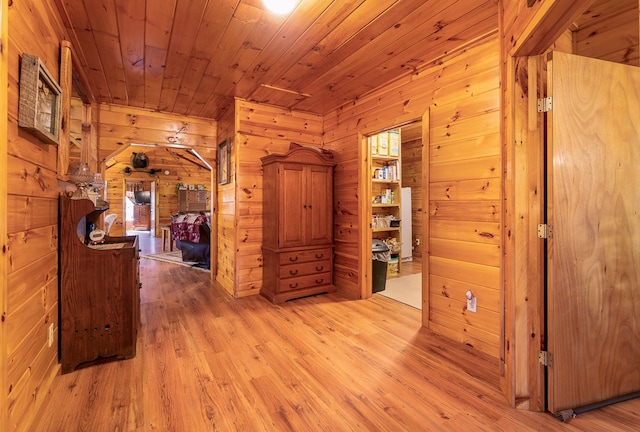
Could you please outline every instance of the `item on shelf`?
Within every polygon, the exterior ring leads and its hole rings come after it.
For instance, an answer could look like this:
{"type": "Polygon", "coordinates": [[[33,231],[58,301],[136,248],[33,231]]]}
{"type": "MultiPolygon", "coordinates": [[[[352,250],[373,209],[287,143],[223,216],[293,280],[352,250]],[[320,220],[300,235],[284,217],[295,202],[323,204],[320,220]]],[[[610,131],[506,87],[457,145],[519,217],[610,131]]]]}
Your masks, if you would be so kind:
{"type": "Polygon", "coordinates": [[[69,175],[69,179],[76,184],[77,188],[78,188],[74,196],[75,199],[88,198],[88,186],[92,179],[93,179],[93,175],[90,171],[88,163],[80,162],[75,170],[69,175]]]}
{"type": "Polygon", "coordinates": [[[387,228],[391,225],[390,224],[391,216],[381,215],[374,215],[372,218],[372,227],[376,229],[387,228]]]}
{"type": "Polygon", "coordinates": [[[99,243],[103,241],[105,236],[105,231],[104,231],[100,229],[95,229],[91,231],[89,235],[90,241],[93,244],[99,243]]]}
{"type": "Polygon", "coordinates": [[[388,132],[389,140],[389,156],[391,156],[395,157],[399,156],[400,141],[400,137],[399,130],[392,130],[388,132]]]}
{"type": "Polygon", "coordinates": [[[101,191],[105,187],[105,183],[102,177],[102,173],[95,173],[91,182],[91,188],[97,192],[101,191]]]}
{"type": "Polygon", "coordinates": [[[383,132],[379,134],[378,135],[378,155],[383,156],[388,156],[389,154],[389,136],[387,132],[383,132]]]}
{"type": "Polygon", "coordinates": [[[377,135],[373,135],[369,137],[369,139],[371,150],[371,154],[373,155],[377,155],[378,153],[378,139],[377,135]]]}
{"type": "Polygon", "coordinates": [[[387,264],[387,274],[397,274],[399,271],[399,257],[396,255],[391,255],[391,256],[388,263],[387,264]]]}
{"type": "Polygon", "coordinates": [[[399,241],[394,237],[390,237],[384,240],[391,253],[391,254],[395,254],[399,253],[401,249],[401,245],[399,241]]]}

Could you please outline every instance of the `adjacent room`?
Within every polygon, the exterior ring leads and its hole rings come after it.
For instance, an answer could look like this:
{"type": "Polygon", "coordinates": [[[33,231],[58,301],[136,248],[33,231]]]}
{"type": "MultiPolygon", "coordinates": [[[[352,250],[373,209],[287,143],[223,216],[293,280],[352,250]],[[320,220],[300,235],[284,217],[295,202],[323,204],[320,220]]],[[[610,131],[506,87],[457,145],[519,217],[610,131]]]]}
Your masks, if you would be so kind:
{"type": "Polygon", "coordinates": [[[640,235],[636,206],[640,199],[637,168],[640,163],[640,0],[279,0],[0,0],[0,118],[8,120],[0,130],[0,317],[0,431],[370,431],[637,431],[640,419],[640,235]]]}

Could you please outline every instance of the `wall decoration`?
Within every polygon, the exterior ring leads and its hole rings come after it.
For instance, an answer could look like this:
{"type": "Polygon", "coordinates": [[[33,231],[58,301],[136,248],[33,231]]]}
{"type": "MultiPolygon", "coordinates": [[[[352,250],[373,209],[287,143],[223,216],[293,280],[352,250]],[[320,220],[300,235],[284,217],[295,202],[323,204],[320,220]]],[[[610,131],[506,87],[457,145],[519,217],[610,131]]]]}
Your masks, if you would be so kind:
{"type": "Polygon", "coordinates": [[[218,151],[218,162],[217,166],[218,170],[218,182],[221,186],[230,182],[230,139],[226,139],[226,140],[219,144],[218,151]]]}
{"type": "Polygon", "coordinates": [[[144,153],[140,152],[139,153],[135,152],[133,152],[131,158],[131,165],[132,165],[134,169],[142,170],[148,168],[149,164],[149,160],[148,156],[144,153]]]}
{"type": "Polygon", "coordinates": [[[19,108],[18,125],[27,130],[46,142],[58,145],[61,116],[61,89],[37,56],[26,53],[22,55],[19,91],[19,108]]]}

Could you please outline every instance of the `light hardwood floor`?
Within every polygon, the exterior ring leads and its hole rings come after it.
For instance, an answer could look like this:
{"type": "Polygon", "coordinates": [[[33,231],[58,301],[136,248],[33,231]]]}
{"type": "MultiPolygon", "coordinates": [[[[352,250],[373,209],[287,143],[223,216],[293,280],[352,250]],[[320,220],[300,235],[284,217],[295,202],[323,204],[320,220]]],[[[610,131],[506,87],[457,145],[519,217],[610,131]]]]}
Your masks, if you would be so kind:
{"type": "MultiPolygon", "coordinates": [[[[363,301],[348,301],[336,295],[323,295],[290,301],[276,307],[259,296],[233,300],[219,286],[210,284],[206,272],[142,258],[141,263],[142,290],[141,321],[136,358],[105,363],[57,377],[32,430],[37,432],[164,431],[172,432],[233,431],[637,431],[640,424],[640,399],[580,415],[566,424],[547,414],[509,409],[498,387],[498,361],[434,335],[420,326],[420,311],[378,295],[363,301]]],[[[155,239],[141,240],[143,254],[159,249],[155,239]]]]}

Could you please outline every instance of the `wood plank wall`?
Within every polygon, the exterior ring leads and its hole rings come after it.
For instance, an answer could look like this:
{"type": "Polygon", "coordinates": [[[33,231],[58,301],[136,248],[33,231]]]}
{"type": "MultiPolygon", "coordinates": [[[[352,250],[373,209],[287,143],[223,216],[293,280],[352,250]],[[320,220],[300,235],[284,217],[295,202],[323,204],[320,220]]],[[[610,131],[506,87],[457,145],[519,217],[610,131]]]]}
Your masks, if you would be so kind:
{"type": "MultiPolygon", "coordinates": [[[[417,238],[422,242],[426,239],[423,237],[422,198],[424,190],[422,183],[423,166],[422,155],[423,148],[422,143],[422,132],[421,122],[419,122],[415,128],[417,132],[413,133],[407,138],[405,138],[405,128],[402,129],[402,148],[401,152],[402,158],[401,163],[402,187],[411,187],[411,211],[412,243],[413,247],[412,256],[414,262],[422,262],[422,247],[415,247],[417,238]]],[[[404,223],[410,222],[405,220],[404,223]]]]}
{"type": "MultiPolygon", "coordinates": [[[[0,323],[0,390],[0,426],[0,430],[8,429],[7,391],[7,356],[6,340],[8,336],[2,319],[0,323]]],[[[6,299],[8,295],[7,289],[8,285],[7,276],[9,264],[5,253],[6,249],[7,229],[7,214],[0,214],[0,316],[4,317],[7,309],[6,299]]],[[[0,1],[0,46],[8,48],[8,5],[6,1],[0,1]]],[[[8,89],[8,50],[3,48],[0,52],[0,88],[8,89]]],[[[7,190],[7,176],[0,174],[0,209],[8,209],[7,190]]],[[[0,144],[0,173],[8,173],[6,146],[0,144]]],[[[0,118],[8,119],[7,103],[9,98],[3,93],[0,99],[0,118]]],[[[8,122],[0,122],[0,143],[8,143],[8,122]]]]}
{"type": "Polygon", "coordinates": [[[234,150],[235,166],[235,194],[236,220],[235,287],[234,296],[239,297],[257,294],[262,285],[262,166],[260,158],[272,153],[287,153],[292,142],[320,147],[323,139],[323,118],[319,115],[292,111],[277,107],[237,100],[235,108],[236,124],[236,133],[234,150]]]}
{"type": "Polygon", "coordinates": [[[217,174],[215,182],[217,190],[217,262],[218,270],[215,276],[217,282],[221,284],[229,294],[233,295],[236,288],[236,232],[237,220],[242,216],[237,213],[236,181],[237,141],[236,133],[237,127],[235,102],[231,110],[227,110],[218,123],[218,129],[219,143],[226,139],[231,139],[230,182],[225,185],[218,185],[217,174]]]}
{"type": "Polygon", "coordinates": [[[535,150],[540,146],[541,134],[535,112],[535,99],[543,94],[534,88],[544,71],[541,58],[513,58],[509,56],[519,52],[523,55],[540,55],[549,48],[566,51],[581,49],[581,55],[598,56],[596,47],[611,46],[610,53],[628,53],[629,55],[618,55],[616,60],[623,63],[637,51],[638,37],[628,34],[629,27],[623,25],[633,14],[638,21],[638,0],[633,0],[635,7],[632,12],[621,4],[628,4],[626,0],[614,0],[563,2],[559,0],[545,0],[536,4],[531,8],[527,8],[525,2],[501,2],[501,33],[503,56],[502,80],[505,84],[503,106],[505,122],[502,127],[505,162],[505,257],[504,279],[505,291],[505,353],[502,386],[510,404],[525,409],[544,410],[544,383],[542,370],[535,358],[537,351],[544,346],[544,324],[542,316],[543,275],[542,246],[539,241],[532,239],[534,226],[539,222],[539,211],[544,205],[540,184],[542,176],[540,156],[535,150]],[[587,38],[566,32],[576,22],[584,28],[603,29],[602,24],[583,24],[592,15],[604,19],[607,27],[621,26],[624,37],[618,32],[598,31],[589,34],[587,38]],[[563,33],[557,40],[553,34],[554,26],[563,33]],[[612,23],[612,14],[619,14],[617,25],[612,23]],[[586,10],[592,12],[575,18],[575,10],[579,16],[586,10]],[[599,43],[600,37],[607,42],[599,43]]]}
{"type": "Polygon", "coordinates": [[[583,56],[625,64],[640,66],[639,36],[640,17],[638,13],[639,0],[601,0],[594,3],[589,9],[587,14],[590,18],[588,24],[582,25],[574,32],[574,53],[583,56]]]}
{"type": "Polygon", "coordinates": [[[7,10],[3,1],[3,16],[6,12],[11,25],[8,31],[8,46],[3,45],[3,62],[7,60],[8,76],[8,92],[7,145],[0,147],[8,162],[1,175],[5,176],[7,186],[6,217],[6,236],[3,240],[3,268],[7,270],[2,315],[2,348],[0,363],[4,379],[2,390],[0,431],[27,430],[42,402],[59,367],[57,363],[58,283],[58,215],[57,146],[43,143],[33,135],[18,127],[19,83],[20,58],[23,53],[38,55],[55,80],[59,77],[60,42],[65,36],[62,24],[51,2],[27,0],[11,3],[7,10]],[[48,331],[51,324],[55,327],[53,344],[48,346],[48,331]]]}
{"type": "Polygon", "coordinates": [[[325,138],[328,148],[336,150],[338,161],[336,172],[335,220],[336,230],[336,284],[341,292],[349,297],[360,298],[362,277],[359,273],[360,230],[369,228],[359,226],[357,201],[359,192],[363,189],[357,167],[361,165],[358,159],[358,133],[366,134],[419,118],[429,109],[430,158],[429,162],[431,203],[430,280],[431,289],[429,299],[429,327],[453,339],[475,347],[495,357],[499,357],[501,277],[500,193],[499,74],[499,47],[496,33],[485,40],[434,62],[433,66],[408,80],[391,85],[329,115],[325,118],[325,138]],[[470,286],[479,301],[478,314],[469,314],[465,309],[464,294],[470,286]]]}
{"type": "Polygon", "coordinates": [[[209,188],[212,172],[205,167],[199,166],[185,159],[198,160],[182,148],[164,147],[175,144],[195,149],[215,167],[215,153],[217,138],[217,123],[212,120],[180,116],[121,106],[101,104],[99,115],[99,160],[103,161],[126,146],[107,166],[104,177],[108,183],[106,193],[110,206],[108,213],[119,214],[112,228],[111,235],[124,235],[124,207],[125,181],[156,181],[156,225],[152,228],[155,235],[160,236],[160,225],[170,225],[170,215],[177,213],[177,200],[176,187],[178,183],[191,185],[204,184],[209,188]],[[125,175],[124,169],[131,166],[130,159],[133,152],[143,152],[148,155],[150,163],[149,168],[159,168],[161,172],[153,176],[143,171],[125,175]],[[158,144],[158,147],[147,147],[131,146],[130,143],[158,144]],[[169,175],[164,175],[163,170],[169,170],[169,175]]]}

